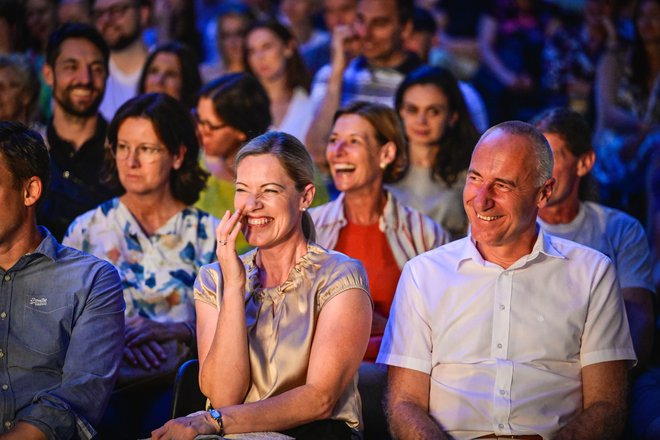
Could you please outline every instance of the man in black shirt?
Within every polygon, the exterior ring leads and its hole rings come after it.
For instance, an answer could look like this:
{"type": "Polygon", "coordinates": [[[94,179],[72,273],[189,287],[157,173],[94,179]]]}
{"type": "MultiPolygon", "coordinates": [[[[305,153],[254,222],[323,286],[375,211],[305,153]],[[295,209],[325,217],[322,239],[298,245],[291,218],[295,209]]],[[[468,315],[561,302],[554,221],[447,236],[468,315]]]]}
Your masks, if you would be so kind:
{"type": "Polygon", "coordinates": [[[52,94],[54,102],[53,116],[47,126],[45,137],[50,150],[52,181],[50,189],[39,211],[39,223],[47,227],[57,239],[61,240],[68,226],[74,218],[118,193],[104,184],[102,170],[105,152],[104,146],[107,124],[97,110],[104,96],[108,72],[109,50],[101,35],[91,26],[80,24],[67,24],[55,31],[49,38],[43,74],[46,81],[53,89],[52,94]]]}

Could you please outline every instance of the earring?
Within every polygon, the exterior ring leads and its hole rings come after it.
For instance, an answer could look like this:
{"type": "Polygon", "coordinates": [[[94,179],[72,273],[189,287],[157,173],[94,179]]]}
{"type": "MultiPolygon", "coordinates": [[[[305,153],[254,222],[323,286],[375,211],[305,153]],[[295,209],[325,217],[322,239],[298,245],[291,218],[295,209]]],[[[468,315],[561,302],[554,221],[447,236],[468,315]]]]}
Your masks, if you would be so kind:
{"type": "Polygon", "coordinates": [[[301,209],[300,207],[300,211],[304,212],[308,209],[306,207],[302,207],[301,209]]]}
{"type": "Polygon", "coordinates": [[[379,167],[383,170],[385,170],[386,166],[387,168],[387,163],[385,162],[381,162],[379,165],[379,167]]]}

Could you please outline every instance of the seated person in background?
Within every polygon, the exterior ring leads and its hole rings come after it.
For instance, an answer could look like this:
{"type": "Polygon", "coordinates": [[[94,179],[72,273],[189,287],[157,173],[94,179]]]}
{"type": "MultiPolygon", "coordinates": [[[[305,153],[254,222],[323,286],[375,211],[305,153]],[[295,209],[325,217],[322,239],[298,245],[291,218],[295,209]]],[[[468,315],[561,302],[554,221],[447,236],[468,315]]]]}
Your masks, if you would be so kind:
{"type": "Polygon", "coordinates": [[[410,166],[405,172],[401,180],[389,185],[388,189],[403,203],[423,212],[449,231],[453,239],[465,236],[467,229],[467,218],[462,202],[462,194],[471,153],[479,136],[470,116],[457,81],[449,71],[443,68],[424,66],[414,71],[404,79],[395,96],[395,106],[405,128],[410,166]]]}
{"type": "Polygon", "coordinates": [[[361,261],[365,266],[369,279],[370,289],[374,303],[371,338],[365,359],[373,362],[376,358],[401,269],[407,261],[415,256],[448,242],[450,237],[438,224],[420,212],[400,203],[394,195],[383,187],[383,183],[393,183],[399,180],[407,165],[406,147],[402,127],[395,112],[385,105],[357,102],[337,112],[326,151],[326,155],[335,187],[341,192],[336,200],[309,210],[317,231],[317,242],[326,248],[337,250],[361,261]]]}
{"type": "Polygon", "coordinates": [[[27,125],[34,124],[38,118],[37,103],[39,95],[40,85],[36,70],[26,55],[16,54],[0,54],[0,120],[20,122],[27,125]]]}
{"type": "Polygon", "coordinates": [[[516,121],[496,125],[482,136],[473,153],[464,192],[464,205],[471,224],[470,235],[411,260],[403,270],[377,362],[389,364],[387,401],[390,429],[397,438],[464,439],[522,436],[527,439],[617,439],[625,423],[627,368],[635,356],[622,299],[612,262],[600,252],[545,233],[536,223],[538,209],[546,205],[554,187],[552,152],[544,136],[530,125],[516,121]]]}
{"type": "Polygon", "coordinates": [[[351,439],[361,423],[360,400],[357,389],[357,370],[367,345],[371,316],[371,306],[365,270],[359,262],[339,253],[326,250],[314,243],[314,227],[307,211],[315,194],[313,162],[305,147],[294,137],[280,132],[271,132],[253,139],[236,156],[236,178],[235,213],[226,212],[217,230],[219,263],[203,267],[195,284],[201,390],[208,397],[211,409],[171,421],[152,433],[152,439],[192,439],[197,434],[225,434],[266,431],[279,431],[298,439],[351,439]],[[254,249],[238,258],[235,248],[236,239],[241,230],[254,249]]]}
{"type": "Polygon", "coordinates": [[[3,209],[0,238],[0,297],[3,306],[0,315],[0,378],[1,385],[0,438],[4,440],[91,439],[110,397],[123,345],[124,307],[119,276],[111,265],[94,257],[59,244],[47,230],[36,223],[36,207],[49,181],[49,157],[42,138],[19,123],[3,121],[0,125],[0,191],[3,209]]]}
{"type": "MultiPolygon", "coordinates": [[[[122,196],[110,200],[74,220],[64,240],[68,245],[109,261],[116,266],[121,275],[126,303],[126,345],[119,380],[119,386],[129,385],[136,379],[148,379],[175,372],[186,353],[191,354],[195,340],[195,310],[193,298],[193,283],[199,269],[215,259],[215,243],[213,233],[218,220],[205,212],[191,206],[204,186],[207,174],[200,169],[198,163],[198,142],[192,120],[188,112],[178,101],[165,94],[146,94],[129,100],[119,109],[108,130],[108,141],[114,159],[108,162],[112,179],[118,180],[125,192],[122,196]]],[[[148,393],[126,394],[124,402],[112,400],[111,409],[123,412],[121,422],[112,427],[126,438],[137,429],[140,435],[145,435],[165,420],[166,414],[154,415],[160,419],[150,421],[147,415],[156,401],[165,408],[172,382],[162,384],[154,380],[156,388],[148,393]],[[142,426],[134,429],[133,422],[142,426]]]]}
{"type": "Polygon", "coordinates": [[[654,320],[653,305],[654,288],[651,271],[651,260],[648,242],[642,225],[635,219],[624,212],[595,203],[580,200],[580,185],[592,169],[596,157],[592,146],[589,126],[580,114],[567,109],[555,108],[540,114],[533,122],[536,128],[543,132],[553,152],[554,161],[553,176],[556,180],[552,195],[545,206],[539,210],[539,223],[543,229],[553,235],[571,240],[600,251],[609,257],[616,269],[617,277],[625,303],[632,339],[639,362],[637,371],[643,369],[649,360],[653,347],[654,320]]]}
{"type": "Polygon", "coordinates": [[[191,109],[195,106],[201,83],[197,57],[189,47],[177,42],[171,42],[159,46],[152,51],[147,58],[138,84],[138,94],[151,93],[165,93],[180,101],[187,109],[191,109]]]}

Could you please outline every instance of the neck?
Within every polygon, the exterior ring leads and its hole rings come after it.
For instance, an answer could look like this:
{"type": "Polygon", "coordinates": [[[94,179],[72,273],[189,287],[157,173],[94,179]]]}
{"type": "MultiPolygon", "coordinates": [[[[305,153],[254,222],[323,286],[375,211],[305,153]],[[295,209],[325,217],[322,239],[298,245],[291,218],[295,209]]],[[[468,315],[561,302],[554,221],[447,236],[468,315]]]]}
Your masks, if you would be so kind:
{"type": "Polygon", "coordinates": [[[271,102],[276,101],[281,101],[285,100],[288,102],[292,94],[292,91],[288,89],[286,76],[287,75],[283,74],[275,78],[262,80],[261,82],[269,97],[271,102]]]}
{"type": "Polygon", "coordinates": [[[483,245],[478,242],[476,244],[478,250],[485,260],[498,265],[503,268],[507,269],[522,257],[529,254],[533,248],[538,235],[535,227],[527,233],[523,234],[515,243],[506,245],[496,246],[487,246],[483,245]]]}
{"type": "Polygon", "coordinates": [[[154,194],[140,195],[132,193],[126,193],[121,197],[121,201],[128,209],[147,235],[152,235],[172,217],[185,208],[185,204],[174,198],[169,190],[154,194]]]}
{"type": "Polygon", "coordinates": [[[545,222],[549,224],[567,224],[571,222],[576,218],[579,211],[579,199],[575,197],[567,200],[562,203],[550,206],[547,205],[539,210],[538,216],[545,222]]]}
{"type": "Polygon", "coordinates": [[[143,42],[141,36],[123,50],[111,52],[111,60],[119,70],[126,74],[132,74],[142,69],[147,57],[148,53],[147,49],[143,42]]]}
{"type": "Polygon", "coordinates": [[[13,267],[18,261],[24,255],[35,250],[41,242],[44,239],[36,226],[36,216],[29,213],[22,225],[18,230],[14,231],[10,240],[6,242],[4,241],[0,242],[0,268],[5,271],[13,267]]]}
{"type": "Polygon", "coordinates": [[[78,150],[86,142],[93,137],[96,130],[96,126],[98,121],[98,113],[89,117],[80,117],[66,113],[60,106],[56,104],[54,109],[53,118],[53,126],[58,136],[63,139],[73,144],[75,149],[78,150]]]}
{"type": "Polygon", "coordinates": [[[216,156],[211,156],[205,155],[204,160],[206,167],[213,176],[219,179],[229,181],[234,181],[235,177],[234,168],[234,163],[236,154],[235,153],[230,156],[225,158],[216,156]]]}
{"type": "Polygon", "coordinates": [[[390,68],[394,68],[398,66],[404,62],[408,54],[403,50],[398,51],[393,53],[385,59],[372,59],[367,61],[371,64],[377,67],[390,68]]]}
{"type": "Polygon", "coordinates": [[[415,143],[409,143],[409,160],[411,165],[426,168],[432,168],[436,157],[440,149],[440,145],[431,145],[415,143]]]}
{"type": "Polygon", "coordinates": [[[299,23],[295,26],[290,27],[295,37],[299,44],[303,44],[307,42],[310,38],[312,33],[312,28],[308,24],[303,22],[304,23],[299,23]]]}
{"type": "Polygon", "coordinates": [[[344,215],[349,223],[360,225],[372,225],[378,221],[384,209],[387,199],[386,195],[382,188],[382,182],[378,182],[378,185],[368,189],[357,191],[352,191],[345,193],[344,204],[344,215]]]}
{"type": "Polygon", "coordinates": [[[267,249],[259,249],[257,256],[257,265],[260,269],[261,283],[265,288],[274,287],[280,285],[288,278],[289,274],[295,265],[307,252],[307,240],[305,239],[301,229],[295,232],[295,236],[289,239],[284,243],[278,246],[267,249]]]}

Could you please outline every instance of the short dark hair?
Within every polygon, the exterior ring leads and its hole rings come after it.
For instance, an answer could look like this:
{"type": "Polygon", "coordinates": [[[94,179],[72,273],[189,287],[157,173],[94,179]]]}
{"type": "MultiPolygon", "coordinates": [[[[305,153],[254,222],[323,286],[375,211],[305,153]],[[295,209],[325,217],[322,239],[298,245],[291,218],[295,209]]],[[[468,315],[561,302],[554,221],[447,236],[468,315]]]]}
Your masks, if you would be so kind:
{"type": "Polygon", "coordinates": [[[567,108],[555,107],[544,111],[533,119],[531,123],[541,132],[555,134],[561,138],[570,152],[576,157],[579,157],[593,149],[591,138],[591,131],[589,125],[583,116],[579,113],[567,108]]]}
{"type": "Polygon", "coordinates": [[[248,60],[248,54],[247,39],[250,33],[259,29],[266,29],[273,33],[286,45],[294,42],[294,50],[292,55],[285,63],[287,87],[291,90],[297,87],[303,87],[308,93],[310,90],[311,80],[311,76],[299,52],[297,42],[292,32],[285,26],[275,19],[267,19],[269,20],[258,21],[250,25],[245,34],[244,53],[244,64],[250,73],[254,74],[250,68],[248,60]]]}
{"type": "Polygon", "coordinates": [[[400,23],[403,25],[410,21],[414,19],[415,13],[415,8],[413,0],[396,0],[397,11],[400,23]]]}
{"type": "Polygon", "coordinates": [[[0,121],[0,154],[6,161],[14,180],[14,184],[18,187],[28,179],[34,176],[38,177],[42,183],[42,196],[46,192],[50,179],[50,160],[48,150],[42,137],[35,131],[30,129],[21,123],[12,121],[0,121]]]}
{"type": "Polygon", "coordinates": [[[395,106],[397,113],[401,112],[405,93],[412,87],[416,85],[432,85],[445,95],[448,101],[450,113],[456,113],[457,119],[453,126],[448,126],[440,140],[441,146],[434,160],[432,171],[432,177],[441,179],[450,185],[456,182],[460,173],[469,167],[471,155],[475,145],[479,138],[478,132],[474,125],[457,80],[449,70],[435,66],[422,66],[407,75],[398,88],[395,95],[395,106]]]}
{"type": "Polygon", "coordinates": [[[419,7],[414,7],[413,24],[413,32],[422,32],[429,33],[435,35],[437,31],[437,24],[433,16],[427,9],[419,7]]]}
{"type": "Polygon", "coordinates": [[[168,53],[176,56],[180,64],[182,79],[180,101],[189,109],[195,105],[200,88],[202,83],[198,67],[199,62],[196,55],[188,45],[174,41],[157,46],[148,56],[143,67],[138,84],[138,93],[142,95],[145,91],[145,83],[148,70],[158,54],[163,53],[168,53]]]}
{"type": "Polygon", "coordinates": [[[405,138],[404,131],[400,120],[395,111],[390,107],[383,104],[360,101],[356,101],[341,109],[336,112],[333,119],[333,125],[341,116],[348,115],[356,115],[362,117],[373,127],[376,134],[376,139],[380,146],[384,145],[390,141],[394,143],[396,151],[394,160],[386,166],[383,172],[383,183],[393,183],[398,181],[404,176],[408,166],[407,144],[405,138]]]}
{"type": "Polygon", "coordinates": [[[270,110],[270,101],[266,91],[256,78],[246,73],[235,73],[222,76],[202,87],[199,96],[211,99],[215,113],[229,126],[244,133],[247,141],[266,132],[269,128],[272,122],[270,110]]]}
{"type": "MultiPolygon", "coordinates": [[[[178,154],[181,146],[186,149],[181,167],[170,172],[170,186],[173,197],[187,205],[191,205],[197,201],[200,193],[205,186],[208,175],[199,165],[199,145],[194,123],[189,112],[179,101],[163,93],[152,93],[138,96],[129,100],[118,109],[107,130],[108,143],[111,148],[116,147],[118,139],[118,131],[123,122],[129,118],[144,118],[150,120],[158,137],[171,154],[178,154]]],[[[107,155],[107,170],[110,174],[109,182],[115,185],[119,184],[115,161],[111,155],[107,155]]]]}
{"type": "Polygon", "coordinates": [[[53,32],[49,37],[46,49],[46,63],[53,68],[56,60],[60,53],[60,49],[65,40],[75,38],[87,40],[97,48],[101,52],[106,70],[108,69],[110,51],[104,39],[97,29],[90,25],[82,23],[66,23],[53,32]]]}

